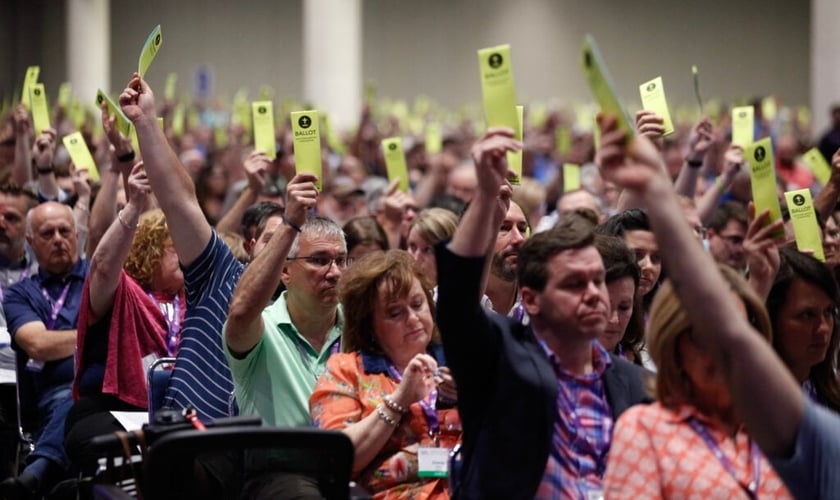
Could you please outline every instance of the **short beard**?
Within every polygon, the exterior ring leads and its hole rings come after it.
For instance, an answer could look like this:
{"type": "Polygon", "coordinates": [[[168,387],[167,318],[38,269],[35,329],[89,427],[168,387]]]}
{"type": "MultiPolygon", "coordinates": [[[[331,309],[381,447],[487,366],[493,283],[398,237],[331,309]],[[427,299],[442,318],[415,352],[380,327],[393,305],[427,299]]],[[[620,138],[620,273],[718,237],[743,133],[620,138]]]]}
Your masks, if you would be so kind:
{"type": "Polygon", "coordinates": [[[500,254],[494,254],[491,266],[491,273],[496,277],[507,282],[514,282],[516,279],[516,269],[506,263],[505,258],[512,254],[510,253],[503,252],[500,254]]]}

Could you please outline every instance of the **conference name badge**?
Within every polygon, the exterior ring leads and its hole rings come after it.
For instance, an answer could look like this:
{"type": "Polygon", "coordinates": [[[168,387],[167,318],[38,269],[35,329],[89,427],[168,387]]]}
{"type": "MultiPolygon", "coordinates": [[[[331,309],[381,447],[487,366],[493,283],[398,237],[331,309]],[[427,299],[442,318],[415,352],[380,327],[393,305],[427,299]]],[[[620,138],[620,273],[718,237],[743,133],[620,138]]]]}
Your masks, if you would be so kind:
{"type": "Polygon", "coordinates": [[[444,478],[448,476],[448,467],[450,450],[446,448],[422,446],[418,448],[418,476],[425,478],[444,478]]]}

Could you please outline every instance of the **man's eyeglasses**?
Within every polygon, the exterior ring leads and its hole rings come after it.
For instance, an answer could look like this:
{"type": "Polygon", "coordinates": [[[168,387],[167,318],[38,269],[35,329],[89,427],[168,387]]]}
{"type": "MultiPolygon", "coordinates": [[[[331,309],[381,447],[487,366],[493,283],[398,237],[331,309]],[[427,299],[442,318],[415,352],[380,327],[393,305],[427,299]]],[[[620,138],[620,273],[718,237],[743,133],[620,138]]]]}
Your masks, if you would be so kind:
{"type": "Polygon", "coordinates": [[[302,260],[313,267],[321,269],[329,268],[334,263],[340,269],[345,268],[352,260],[345,255],[341,255],[336,257],[332,257],[325,255],[311,255],[307,256],[287,257],[287,260],[302,260]]]}

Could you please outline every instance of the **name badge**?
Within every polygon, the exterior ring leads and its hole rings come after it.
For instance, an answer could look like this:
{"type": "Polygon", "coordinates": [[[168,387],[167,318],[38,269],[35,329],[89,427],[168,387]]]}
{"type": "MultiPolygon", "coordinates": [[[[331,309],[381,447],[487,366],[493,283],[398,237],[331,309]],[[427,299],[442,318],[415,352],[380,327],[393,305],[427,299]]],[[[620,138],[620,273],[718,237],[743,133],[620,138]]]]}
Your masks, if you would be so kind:
{"type": "Polygon", "coordinates": [[[418,447],[418,477],[443,478],[448,477],[448,466],[450,449],[438,447],[418,447]]]}
{"type": "Polygon", "coordinates": [[[591,490],[586,493],[587,500],[604,500],[604,495],[603,491],[599,490],[591,490]]]}

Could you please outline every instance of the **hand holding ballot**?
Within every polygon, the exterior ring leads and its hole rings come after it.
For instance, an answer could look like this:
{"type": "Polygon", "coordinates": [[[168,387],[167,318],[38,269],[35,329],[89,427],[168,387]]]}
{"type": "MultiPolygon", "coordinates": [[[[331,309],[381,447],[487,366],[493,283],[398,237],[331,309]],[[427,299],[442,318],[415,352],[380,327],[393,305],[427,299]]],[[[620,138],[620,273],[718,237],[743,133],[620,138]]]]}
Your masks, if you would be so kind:
{"type": "Polygon", "coordinates": [[[644,135],[653,141],[658,141],[663,137],[665,132],[664,119],[652,111],[644,110],[638,110],[635,116],[636,128],[640,134],[644,135]]]}
{"type": "Polygon", "coordinates": [[[704,117],[693,128],[689,137],[689,151],[686,160],[691,163],[695,163],[703,161],[707,152],[714,143],[713,128],[709,119],[704,117]]]}
{"type": "Polygon", "coordinates": [[[629,142],[627,132],[619,126],[619,122],[614,115],[598,114],[598,123],[601,133],[600,147],[596,155],[601,172],[605,179],[613,182],[618,186],[641,193],[664,186],[670,188],[671,182],[666,172],[659,152],[653,143],[648,137],[638,133],[629,142]]]}
{"type": "Polygon", "coordinates": [[[32,155],[36,168],[52,168],[54,158],[56,143],[56,131],[53,129],[48,129],[41,132],[37,137],[33,146],[32,155]]]}
{"type": "Polygon", "coordinates": [[[154,95],[150,86],[135,72],[132,78],[125,89],[119,97],[119,103],[123,112],[129,120],[136,124],[138,121],[145,120],[156,122],[157,116],[156,116],[154,95]]]}

